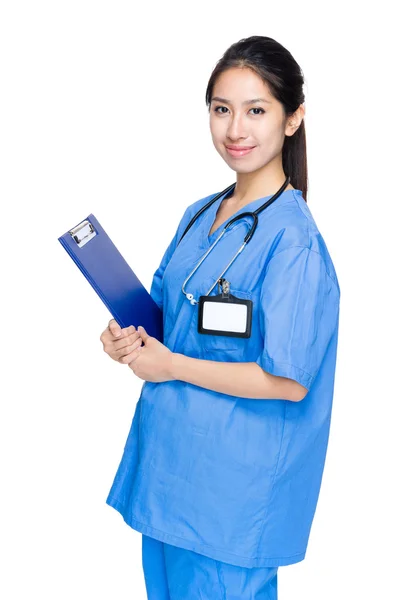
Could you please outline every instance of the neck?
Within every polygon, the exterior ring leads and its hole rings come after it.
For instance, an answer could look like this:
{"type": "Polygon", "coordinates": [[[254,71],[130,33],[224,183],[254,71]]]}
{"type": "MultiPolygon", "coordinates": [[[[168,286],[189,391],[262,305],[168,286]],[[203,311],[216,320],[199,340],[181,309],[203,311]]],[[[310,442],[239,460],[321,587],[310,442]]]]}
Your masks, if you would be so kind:
{"type": "MultiPolygon", "coordinates": [[[[228,199],[231,206],[236,206],[239,208],[258,198],[275,194],[281,187],[285,181],[286,177],[282,167],[281,157],[280,160],[272,161],[261,169],[248,173],[237,173],[237,180],[233,195],[228,199]]],[[[290,183],[286,186],[285,190],[294,189],[290,183]]]]}

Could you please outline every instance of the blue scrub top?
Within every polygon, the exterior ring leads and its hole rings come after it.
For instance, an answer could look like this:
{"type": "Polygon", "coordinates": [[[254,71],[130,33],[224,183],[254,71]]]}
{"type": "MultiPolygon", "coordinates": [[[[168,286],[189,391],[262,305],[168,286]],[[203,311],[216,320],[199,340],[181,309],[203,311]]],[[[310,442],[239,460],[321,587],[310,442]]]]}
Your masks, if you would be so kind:
{"type": "MultiPolygon", "coordinates": [[[[228,220],[209,237],[209,232],[224,196],[220,198],[197,219],[179,244],[179,239],[194,214],[218,193],[212,194],[193,203],[186,210],[153,278],[150,294],[163,311],[164,343],[171,351],[195,358],[226,362],[255,362],[268,373],[293,379],[308,389],[303,401],[294,402],[283,399],[251,399],[219,393],[179,380],[158,383],[144,382],[120,463],[106,502],[120,512],[127,524],[145,535],[237,566],[262,567],[288,565],[304,559],[320,489],[329,435],[337,350],[340,289],[331,258],[301,190],[286,191],[259,215],[258,226],[252,239],[224,275],[230,282],[232,295],[253,300],[252,332],[250,339],[197,333],[198,305],[191,305],[181,290],[182,283],[222,230],[228,220]]],[[[253,220],[245,216],[229,229],[187,284],[186,289],[197,299],[206,293],[239,248],[253,220]]],[[[273,195],[254,200],[235,213],[250,211],[262,205],[273,195]]],[[[211,295],[219,293],[216,285],[211,295]]]]}

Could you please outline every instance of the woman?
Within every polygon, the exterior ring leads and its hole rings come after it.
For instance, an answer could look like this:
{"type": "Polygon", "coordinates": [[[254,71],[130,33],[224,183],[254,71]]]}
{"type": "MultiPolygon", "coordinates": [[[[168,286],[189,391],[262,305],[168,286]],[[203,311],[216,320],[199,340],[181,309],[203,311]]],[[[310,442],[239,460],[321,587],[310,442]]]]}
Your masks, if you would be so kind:
{"type": "MultiPolygon", "coordinates": [[[[212,138],[216,150],[237,174],[236,185],[192,221],[195,214],[218,195],[214,193],[191,204],[186,210],[154,276],[150,294],[164,313],[164,345],[140,327],[121,330],[113,319],[101,337],[105,351],[144,381],[123,455],[107,500],[132,528],[142,533],[143,565],[148,598],[152,600],[217,599],[277,599],[277,567],[303,561],[319,493],[329,434],[337,350],[340,289],[331,257],[306,202],[307,178],[302,72],[291,54],[272,38],[253,36],[232,45],[214,68],[206,92],[212,138]],[[233,223],[197,270],[193,270],[233,216],[258,209],[284,186],[279,196],[258,215],[258,225],[251,240],[223,275],[230,286],[230,294],[252,306],[250,337],[198,332],[199,298],[206,295],[240,247],[253,221],[248,213],[233,223]]],[[[214,287],[208,296],[221,294],[220,286],[214,287]]]]}

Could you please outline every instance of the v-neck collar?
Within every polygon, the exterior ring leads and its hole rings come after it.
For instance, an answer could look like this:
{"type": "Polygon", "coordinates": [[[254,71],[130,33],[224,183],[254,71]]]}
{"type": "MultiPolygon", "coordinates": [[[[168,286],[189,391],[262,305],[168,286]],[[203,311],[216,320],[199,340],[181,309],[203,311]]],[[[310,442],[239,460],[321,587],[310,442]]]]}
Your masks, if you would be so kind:
{"type": "MultiPolygon", "coordinates": [[[[210,247],[215,240],[220,234],[229,221],[242,212],[250,212],[255,210],[270,199],[275,194],[271,194],[254,200],[242,207],[227,219],[209,236],[208,234],[216,218],[218,210],[224,199],[228,197],[228,192],[220,198],[220,199],[210,206],[206,212],[206,216],[204,220],[202,240],[204,249],[210,247]]],[[[272,205],[273,206],[282,199],[286,197],[290,193],[301,193],[301,191],[296,189],[289,189],[282,192],[282,194],[276,199],[272,205]]],[[[226,231],[226,235],[236,227],[233,225],[230,230],[226,231]]]]}

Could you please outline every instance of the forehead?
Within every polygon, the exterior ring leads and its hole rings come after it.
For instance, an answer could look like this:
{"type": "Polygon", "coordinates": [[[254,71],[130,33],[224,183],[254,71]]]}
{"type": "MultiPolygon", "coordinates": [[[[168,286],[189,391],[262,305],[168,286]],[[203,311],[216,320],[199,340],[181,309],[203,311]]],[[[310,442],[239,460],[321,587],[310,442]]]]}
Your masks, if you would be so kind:
{"type": "Polygon", "coordinates": [[[251,99],[260,98],[265,100],[270,104],[274,103],[274,99],[270,91],[268,84],[263,81],[259,75],[249,68],[232,68],[225,71],[219,75],[214,85],[213,90],[212,99],[217,96],[231,102],[240,104],[251,99]]]}

